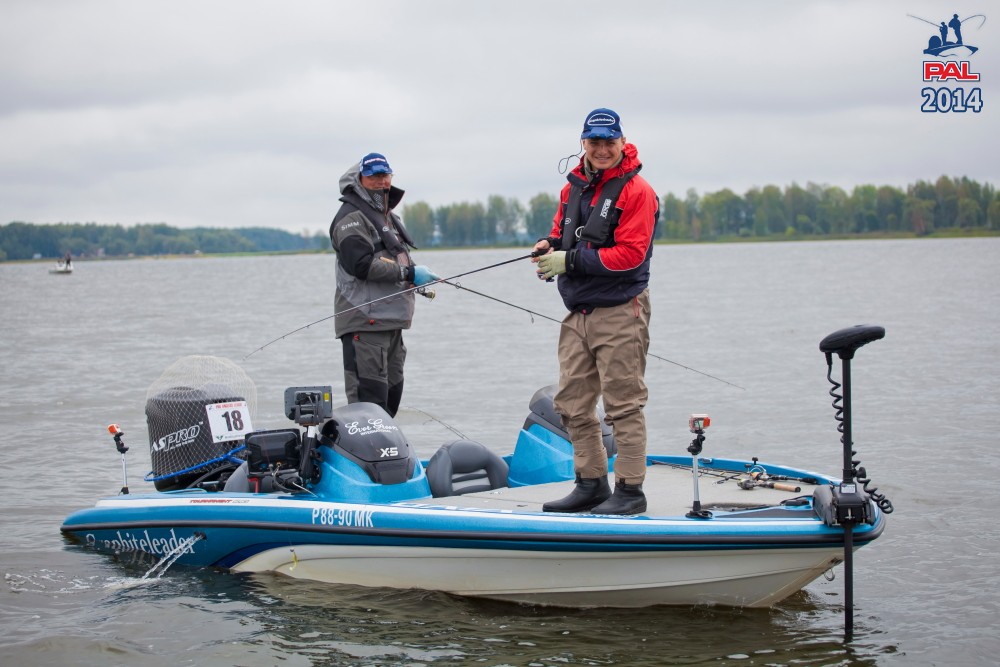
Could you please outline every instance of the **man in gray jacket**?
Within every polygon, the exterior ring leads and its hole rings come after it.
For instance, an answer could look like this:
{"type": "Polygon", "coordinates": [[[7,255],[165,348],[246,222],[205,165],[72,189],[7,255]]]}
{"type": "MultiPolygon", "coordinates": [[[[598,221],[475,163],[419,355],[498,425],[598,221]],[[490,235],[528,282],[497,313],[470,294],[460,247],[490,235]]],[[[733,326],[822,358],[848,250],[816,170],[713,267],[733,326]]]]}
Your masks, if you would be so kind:
{"type": "Polygon", "coordinates": [[[400,219],[393,211],[405,192],[392,185],[392,171],[384,155],[370,152],[345,172],[339,182],[342,205],[330,226],[330,238],[337,255],[336,277],[337,281],[335,330],[343,345],[343,362],[348,403],[371,402],[381,406],[393,417],[399,408],[404,383],[403,370],[406,354],[401,331],[410,327],[414,310],[414,288],[440,279],[426,267],[412,265],[409,249],[415,247],[411,237],[400,219]]]}

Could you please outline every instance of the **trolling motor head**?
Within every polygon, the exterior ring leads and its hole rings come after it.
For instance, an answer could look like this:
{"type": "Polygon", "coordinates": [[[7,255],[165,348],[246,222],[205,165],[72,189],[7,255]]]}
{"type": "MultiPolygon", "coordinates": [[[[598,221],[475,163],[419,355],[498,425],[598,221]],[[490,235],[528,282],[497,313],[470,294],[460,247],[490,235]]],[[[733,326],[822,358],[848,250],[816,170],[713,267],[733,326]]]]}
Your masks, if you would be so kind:
{"type": "Polygon", "coordinates": [[[884,338],[885,328],[875,325],[857,325],[836,331],[828,335],[821,341],[819,346],[820,350],[826,354],[828,364],[832,362],[832,354],[836,353],[842,360],[851,360],[856,350],[867,343],[884,338]]]}

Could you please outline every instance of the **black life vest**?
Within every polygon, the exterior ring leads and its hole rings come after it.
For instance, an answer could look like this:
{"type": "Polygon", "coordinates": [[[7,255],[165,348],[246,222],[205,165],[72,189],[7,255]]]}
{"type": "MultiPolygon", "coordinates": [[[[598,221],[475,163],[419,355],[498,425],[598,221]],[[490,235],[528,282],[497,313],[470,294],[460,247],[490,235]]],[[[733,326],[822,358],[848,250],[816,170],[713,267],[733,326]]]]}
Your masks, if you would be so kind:
{"type": "Polygon", "coordinates": [[[589,217],[584,225],[579,224],[584,215],[581,203],[585,187],[573,183],[564,212],[561,231],[561,250],[569,250],[580,240],[590,243],[597,247],[605,247],[612,236],[611,232],[618,222],[622,211],[615,206],[625,186],[641,169],[641,165],[621,176],[610,179],[604,183],[598,201],[590,210],[589,217]]]}

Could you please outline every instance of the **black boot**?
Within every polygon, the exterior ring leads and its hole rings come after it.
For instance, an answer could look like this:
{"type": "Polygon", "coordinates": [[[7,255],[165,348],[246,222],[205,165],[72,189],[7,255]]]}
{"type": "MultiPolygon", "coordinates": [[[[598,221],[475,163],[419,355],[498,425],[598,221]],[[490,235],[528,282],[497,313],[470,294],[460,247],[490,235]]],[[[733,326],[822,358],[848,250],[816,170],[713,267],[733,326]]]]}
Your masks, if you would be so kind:
{"type": "Polygon", "coordinates": [[[569,495],[559,500],[545,503],[542,508],[544,512],[574,513],[588,511],[608,499],[611,495],[611,490],[605,475],[598,478],[582,478],[577,473],[575,487],[569,495]]]}
{"type": "Polygon", "coordinates": [[[591,509],[591,514],[628,515],[639,514],[647,510],[647,502],[642,489],[642,484],[628,484],[619,478],[616,483],[613,495],[607,500],[591,509]]]}

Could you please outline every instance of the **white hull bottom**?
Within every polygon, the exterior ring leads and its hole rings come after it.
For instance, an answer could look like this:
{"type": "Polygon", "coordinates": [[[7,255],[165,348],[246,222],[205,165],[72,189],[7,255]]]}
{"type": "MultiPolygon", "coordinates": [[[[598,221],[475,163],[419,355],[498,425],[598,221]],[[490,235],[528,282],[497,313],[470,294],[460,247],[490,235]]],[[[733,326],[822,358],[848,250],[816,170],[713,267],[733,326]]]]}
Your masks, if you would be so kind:
{"type": "Polygon", "coordinates": [[[565,607],[639,607],[653,605],[720,605],[740,607],[769,607],[799,590],[842,560],[843,548],[833,547],[644,553],[630,552],[550,552],[422,547],[369,547],[302,545],[269,550],[248,558],[232,568],[236,572],[275,572],[293,577],[333,583],[365,586],[437,590],[459,595],[565,607]]]}

